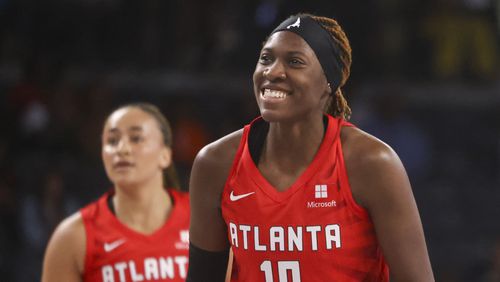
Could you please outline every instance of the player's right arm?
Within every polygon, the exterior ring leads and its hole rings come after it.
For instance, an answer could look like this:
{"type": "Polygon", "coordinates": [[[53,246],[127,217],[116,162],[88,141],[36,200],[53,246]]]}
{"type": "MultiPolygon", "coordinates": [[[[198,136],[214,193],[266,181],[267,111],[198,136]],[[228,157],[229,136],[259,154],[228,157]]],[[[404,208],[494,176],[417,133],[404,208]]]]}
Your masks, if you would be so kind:
{"type": "Polygon", "coordinates": [[[41,282],[63,281],[68,282],[81,282],[83,270],[86,244],[85,230],[83,220],[80,213],[76,213],[66,219],[57,227],[50,240],[46,250],[44,259],[42,277],[41,282]]]}
{"type": "Polygon", "coordinates": [[[225,281],[229,250],[229,243],[227,237],[227,228],[221,213],[221,195],[232,165],[242,134],[242,129],[204,147],[197,155],[192,167],[189,186],[191,210],[190,237],[190,254],[188,278],[187,282],[210,281],[225,281]]]}

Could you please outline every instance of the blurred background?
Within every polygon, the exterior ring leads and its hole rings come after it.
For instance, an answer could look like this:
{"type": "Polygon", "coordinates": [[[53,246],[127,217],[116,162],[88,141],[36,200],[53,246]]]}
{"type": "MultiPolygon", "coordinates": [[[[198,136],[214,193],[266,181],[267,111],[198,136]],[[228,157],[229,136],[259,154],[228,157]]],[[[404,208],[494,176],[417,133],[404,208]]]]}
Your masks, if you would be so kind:
{"type": "Polygon", "coordinates": [[[174,156],[186,189],[191,164],[196,153],[203,145],[243,126],[259,114],[253,96],[251,76],[263,41],[269,32],[288,15],[303,11],[336,18],[344,28],[352,44],[353,56],[352,76],[343,90],[353,110],[352,122],[385,141],[398,152],[408,171],[422,219],[432,263],[437,281],[500,281],[500,74],[499,70],[500,6],[497,0],[328,0],[239,0],[168,0],[0,0],[0,276],[2,281],[39,281],[43,254],[48,238],[60,220],[96,198],[111,187],[100,160],[100,136],[105,117],[115,107],[126,102],[147,101],[159,106],[171,122],[174,130],[174,156]]]}

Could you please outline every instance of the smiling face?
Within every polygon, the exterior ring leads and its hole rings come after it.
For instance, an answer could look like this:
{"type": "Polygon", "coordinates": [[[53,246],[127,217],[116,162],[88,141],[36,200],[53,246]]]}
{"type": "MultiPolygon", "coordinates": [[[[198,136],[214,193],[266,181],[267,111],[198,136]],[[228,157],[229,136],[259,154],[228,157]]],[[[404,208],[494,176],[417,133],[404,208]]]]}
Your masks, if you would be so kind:
{"type": "Polygon", "coordinates": [[[293,32],[283,31],[272,34],[262,48],[253,76],[254,90],[258,105],[262,116],[267,122],[280,121],[290,121],[302,119],[312,116],[322,116],[325,104],[331,92],[321,66],[314,52],[304,40],[293,32]]]}
{"type": "Polygon", "coordinates": [[[131,186],[136,186],[157,181],[161,184],[163,170],[169,166],[171,161],[171,153],[170,148],[166,147],[163,141],[163,137],[156,120],[149,114],[135,107],[125,107],[117,110],[110,115],[105,124],[102,136],[102,157],[107,174],[109,178],[115,185],[120,187],[131,186]]]}

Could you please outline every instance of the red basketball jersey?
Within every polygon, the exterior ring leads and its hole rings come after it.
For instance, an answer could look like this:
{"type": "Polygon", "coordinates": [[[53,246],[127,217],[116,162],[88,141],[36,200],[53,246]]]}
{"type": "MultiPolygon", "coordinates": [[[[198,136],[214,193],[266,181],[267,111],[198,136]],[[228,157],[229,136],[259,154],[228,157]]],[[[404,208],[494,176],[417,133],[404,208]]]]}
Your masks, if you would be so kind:
{"type": "Polygon", "coordinates": [[[83,281],[96,282],[167,281],[185,281],[188,267],[189,227],[189,199],[187,194],[170,189],[168,191],[174,203],[172,211],[164,225],[151,235],[143,235],[122,224],[110,210],[107,203],[108,197],[112,196],[112,192],[108,192],[95,202],[81,209],[81,214],[84,222],[86,233],[86,251],[83,281]]]}
{"type": "Polygon", "coordinates": [[[355,203],[352,196],[343,159],[340,137],[341,126],[353,126],[345,121],[328,116],[328,124],[323,141],[312,162],[295,183],[284,192],[277,191],[260,173],[250,155],[248,141],[248,136],[253,124],[264,121],[260,118],[244,127],[243,136],[231,171],[222,194],[222,213],[228,228],[228,236],[234,255],[232,281],[270,282],[353,281],[388,281],[388,269],[376,237],[373,224],[366,210],[355,203]]]}

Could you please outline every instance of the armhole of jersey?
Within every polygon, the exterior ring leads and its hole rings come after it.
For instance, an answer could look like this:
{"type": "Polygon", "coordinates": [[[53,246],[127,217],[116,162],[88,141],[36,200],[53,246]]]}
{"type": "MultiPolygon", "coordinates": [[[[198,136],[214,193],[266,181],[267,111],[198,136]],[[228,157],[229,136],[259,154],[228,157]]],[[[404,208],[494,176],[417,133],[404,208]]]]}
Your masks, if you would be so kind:
{"type": "Polygon", "coordinates": [[[87,208],[82,209],[80,212],[84,226],[85,232],[85,252],[83,268],[82,278],[85,278],[89,270],[90,265],[92,265],[92,256],[91,254],[92,250],[92,246],[91,242],[93,242],[94,238],[94,234],[93,234],[91,226],[92,216],[93,212],[95,212],[95,207],[93,207],[90,210],[88,206],[87,208]]]}
{"type": "Polygon", "coordinates": [[[240,159],[247,139],[250,128],[250,123],[249,125],[245,125],[243,129],[243,133],[236,153],[232,163],[231,168],[224,184],[223,193],[225,192],[227,186],[234,174],[237,167],[237,165],[240,159]]]}
{"type": "Polygon", "coordinates": [[[342,143],[340,140],[340,132],[342,127],[346,126],[351,127],[355,127],[354,125],[348,122],[341,120],[339,123],[339,151],[338,155],[339,161],[339,167],[338,171],[339,175],[339,180],[341,187],[341,192],[346,201],[347,205],[353,212],[359,216],[364,217],[369,217],[368,211],[363,207],[356,203],[352,194],[351,186],[350,185],[346,167],[345,168],[345,163],[343,154],[342,143]]]}

